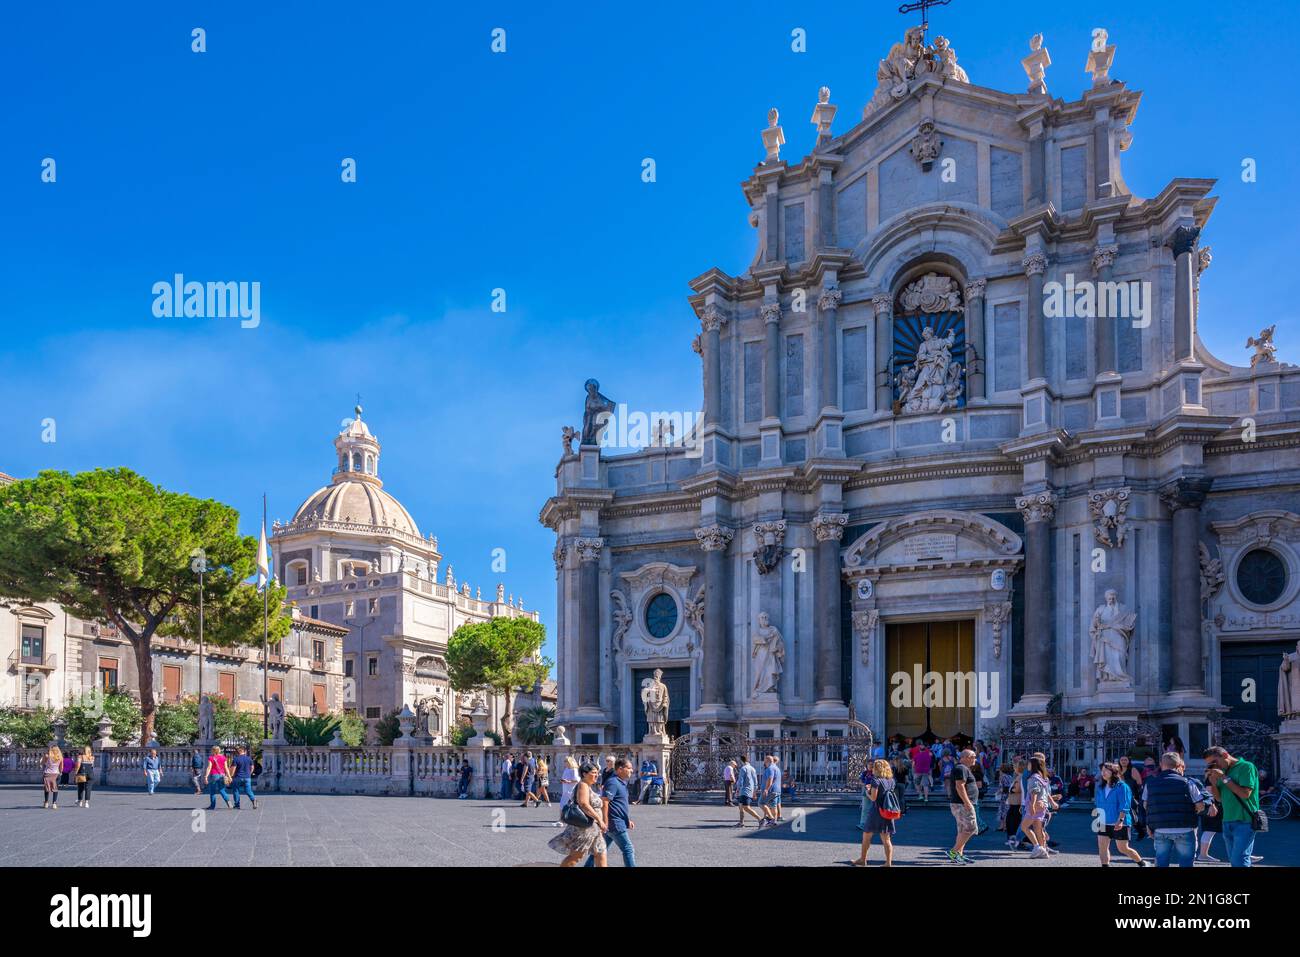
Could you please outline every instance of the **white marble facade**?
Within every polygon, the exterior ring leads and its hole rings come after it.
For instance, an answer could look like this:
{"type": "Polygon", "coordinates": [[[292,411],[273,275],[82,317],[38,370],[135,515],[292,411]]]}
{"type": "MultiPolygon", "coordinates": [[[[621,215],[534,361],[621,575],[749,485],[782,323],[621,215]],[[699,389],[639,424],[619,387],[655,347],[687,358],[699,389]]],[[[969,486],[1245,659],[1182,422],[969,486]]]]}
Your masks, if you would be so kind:
{"type": "MultiPolygon", "coordinates": [[[[1168,727],[1193,748],[1203,741],[1209,714],[1261,716],[1233,696],[1243,661],[1300,637],[1300,498],[1300,368],[1276,361],[1271,332],[1233,364],[1210,355],[1197,337],[1197,322],[1256,322],[1243,299],[1241,316],[1198,316],[1197,291],[1211,257],[1200,239],[1216,203],[1210,178],[1175,177],[1152,198],[1133,196],[1122,174],[1141,95],[1108,75],[1116,50],[1087,60],[1097,83],[1072,102],[1050,96],[1051,62],[1041,37],[1025,61],[1031,92],[994,91],[963,71],[949,41],[910,34],[880,62],[878,88],[852,91],[863,119],[836,134],[830,93],[820,90],[808,136],[760,130],[767,155],[743,184],[757,252],[741,276],[712,268],[690,282],[705,396],[698,450],[653,447],[626,455],[568,442],[540,520],[557,534],[559,716],[577,742],[632,740],[638,712],[633,676],[650,667],[689,677],[684,729],[714,722],[771,734],[844,732],[851,707],[878,735],[890,734],[888,636],[909,623],[964,621],[974,647],[957,650],[978,674],[997,677],[996,714],[971,719],[970,735],[1057,710],[1071,728],[1131,717],[1168,727]],[[784,638],[784,666],[775,695],[755,693],[753,637],[763,612],[784,638]],[[1104,636],[1129,681],[1099,680],[1093,622],[1110,589],[1133,626],[1104,636]],[[813,149],[800,159],[779,155],[800,141],[813,149]]],[[[601,369],[604,390],[617,398],[617,369],[601,369]]]]}

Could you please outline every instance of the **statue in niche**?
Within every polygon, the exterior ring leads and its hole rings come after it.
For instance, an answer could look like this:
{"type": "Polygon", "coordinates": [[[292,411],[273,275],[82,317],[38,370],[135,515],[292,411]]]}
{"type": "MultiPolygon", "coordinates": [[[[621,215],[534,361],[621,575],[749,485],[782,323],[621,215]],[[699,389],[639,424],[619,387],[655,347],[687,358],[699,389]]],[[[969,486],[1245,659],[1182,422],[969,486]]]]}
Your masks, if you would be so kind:
{"type": "Polygon", "coordinates": [[[652,678],[643,679],[640,692],[640,699],[644,707],[648,728],[648,736],[665,736],[670,700],[668,688],[662,681],[663,671],[655,668],[652,678]]]}
{"type": "Polygon", "coordinates": [[[902,384],[908,388],[901,396],[902,411],[914,413],[941,412],[953,407],[961,393],[961,366],[952,360],[951,351],[955,344],[956,329],[950,330],[946,338],[941,339],[936,336],[932,328],[927,326],[923,331],[914,366],[903,374],[902,384]]]}
{"type": "Polygon", "coordinates": [[[587,395],[585,400],[581,441],[582,445],[598,445],[608,420],[614,413],[615,403],[599,392],[599,383],[595,378],[586,380],[585,387],[587,395]]]}
{"type": "Polygon", "coordinates": [[[775,626],[771,625],[769,616],[765,611],[758,614],[758,626],[753,635],[753,648],[751,657],[756,661],[755,683],[753,690],[755,695],[778,692],[780,679],[784,669],[785,646],[781,633],[775,626]]]}
{"type": "Polygon", "coordinates": [[[1092,641],[1091,657],[1096,670],[1097,680],[1102,683],[1130,683],[1132,679],[1127,667],[1136,620],[1136,614],[1118,602],[1117,593],[1113,588],[1105,591],[1105,603],[1097,608],[1092,619],[1090,631],[1092,641]]]}
{"type": "Polygon", "coordinates": [[[1300,717],[1300,641],[1297,641],[1295,653],[1283,653],[1279,673],[1278,710],[1279,717],[1292,718],[1300,717]]]}

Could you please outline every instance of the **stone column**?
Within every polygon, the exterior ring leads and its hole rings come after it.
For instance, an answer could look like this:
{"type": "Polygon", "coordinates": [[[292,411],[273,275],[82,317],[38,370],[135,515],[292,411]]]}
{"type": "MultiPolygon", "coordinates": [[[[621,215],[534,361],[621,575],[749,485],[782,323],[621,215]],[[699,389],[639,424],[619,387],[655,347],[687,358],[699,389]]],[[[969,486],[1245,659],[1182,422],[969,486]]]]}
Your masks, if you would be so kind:
{"type": "Polygon", "coordinates": [[[1028,379],[1032,381],[1045,379],[1045,335],[1043,311],[1043,293],[1046,258],[1042,253],[1036,252],[1027,255],[1022,261],[1022,265],[1028,278],[1028,307],[1027,352],[1028,379]]]}
{"type": "Polygon", "coordinates": [[[705,306],[700,315],[704,337],[703,344],[705,371],[705,401],[704,420],[706,424],[717,426],[722,424],[720,330],[727,321],[727,317],[717,305],[710,304],[705,306]]]}
{"type": "Polygon", "coordinates": [[[1050,530],[1058,497],[1049,489],[1018,498],[1016,504],[1026,523],[1025,548],[1025,594],[1024,695],[1052,696],[1054,649],[1053,626],[1053,583],[1051,579],[1050,530]]]}
{"type": "Polygon", "coordinates": [[[820,513],[813,519],[812,526],[817,542],[815,580],[816,609],[815,614],[815,691],[818,703],[842,704],[841,689],[841,655],[840,651],[841,609],[840,543],[847,521],[847,515],[840,513],[820,513]]]}
{"type": "Polygon", "coordinates": [[[967,284],[965,289],[966,303],[965,313],[967,349],[967,377],[968,399],[985,398],[985,373],[984,369],[986,353],[985,344],[985,299],[987,283],[986,279],[979,279],[967,284]]]}
{"type": "Polygon", "coordinates": [[[1193,302],[1195,294],[1195,281],[1197,273],[1197,265],[1194,261],[1200,229],[1194,226],[1180,226],[1175,231],[1171,241],[1176,268],[1174,298],[1174,361],[1192,360],[1195,340],[1193,302]]]}
{"type": "Polygon", "coordinates": [[[885,413],[892,411],[892,375],[890,367],[893,347],[892,338],[892,296],[884,293],[873,297],[872,302],[875,318],[876,380],[876,412],[885,413]]]}
{"type": "Polygon", "coordinates": [[[819,314],[821,321],[821,355],[820,404],[822,409],[838,409],[838,375],[837,310],[842,298],[842,291],[836,287],[823,290],[818,302],[819,314]]]}
{"type": "Polygon", "coordinates": [[[763,361],[763,380],[764,386],[763,419],[779,419],[780,384],[779,379],[779,360],[781,307],[778,302],[764,303],[761,309],[761,314],[765,324],[765,339],[763,361]]]}
{"type": "Polygon", "coordinates": [[[1200,508],[1212,483],[1208,478],[1190,477],[1177,480],[1160,488],[1160,497],[1172,515],[1170,567],[1171,582],[1170,595],[1172,626],[1171,646],[1172,690],[1202,692],[1204,676],[1201,649],[1201,607],[1199,546],[1200,508]]]}
{"type": "Polygon", "coordinates": [[[1046,175],[1046,127],[1041,120],[1033,123],[1029,130],[1030,194],[1028,204],[1029,209],[1037,208],[1047,202],[1046,175]]]}
{"type": "Polygon", "coordinates": [[[715,524],[696,529],[695,533],[700,546],[705,553],[705,580],[704,635],[702,640],[703,672],[703,709],[723,710],[729,703],[728,674],[728,652],[730,644],[730,629],[728,625],[727,604],[731,594],[726,551],[734,535],[733,530],[715,524]]]}
{"type": "Polygon", "coordinates": [[[1116,347],[1117,340],[1116,317],[1105,314],[1105,305],[1107,298],[1102,291],[1103,284],[1110,282],[1118,246],[1113,244],[1098,246],[1094,252],[1092,264],[1098,286],[1095,341],[1096,345],[1095,371],[1098,375],[1117,371],[1118,365],[1116,347]]]}
{"type": "Polygon", "coordinates": [[[600,709],[600,617],[599,560],[604,539],[596,538],[576,539],[574,546],[577,552],[579,564],[578,666],[579,684],[578,704],[581,709],[600,709]]]}

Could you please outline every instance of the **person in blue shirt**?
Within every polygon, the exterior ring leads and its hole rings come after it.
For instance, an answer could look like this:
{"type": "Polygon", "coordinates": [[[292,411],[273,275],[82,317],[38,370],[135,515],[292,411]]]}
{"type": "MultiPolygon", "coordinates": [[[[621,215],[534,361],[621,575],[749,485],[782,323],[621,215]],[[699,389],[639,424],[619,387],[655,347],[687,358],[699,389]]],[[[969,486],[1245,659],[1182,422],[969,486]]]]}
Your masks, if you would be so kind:
{"type": "Polygon", "coordinates": [[[158,751],[151,748],[143,760],[143,766],[147,788],[147,793],[154,794],[156,787],[161,779],[161,763],[158,751]]]}
{"type": "MultiPolygon", "coordinates": [[[[601,810],[605,819],[605,847],[617,846],[622,854],[625,867],[636,867],[635,854],[630,832],[635,826],[629,816],[629,794],[627,785],[632,775],[632,762],[624,757],[615,761],[614,772],[604,783],[601,810]]],[[[595,867],[594,855],[587,861],[585,866],[595,867]]]]}
{"type": "Polygon", "coordinates": [[[467,799],[469,794],[470,781],[472,776],[473,770],[466,757],[463,761],[459,772],[458,795],[458,799],[467,799]]]}
{"type": "Polygon", "coordinates": [[[1118,764],[1107,762],[1101,766],[1094,799],[1094,830],[1097,835],[1098,850],[1101,866],[1106,867],[1110,865],[1110,845],[1113,839],[1120,853],[1141,866],[1149,866],[1139,852],[1129,846],[1132,791],[1123,779],[1118,764]]]}
{"type": "Polygon", "coordinates": [[[764,758],[764,767],[762,777],[762,787],[760,799],[764,815],[764,819],[760,823],[760,827],[765,826],[774,827],[779,825],[780,821],[782,790],[782,774],[775,755],[769,755],[764,758]]]}
{"type": "Polygon", "coordinates": [[[757,797],[758,785],[758,776],[756,770],[746,756],[740,756],[740,765],[737,771],[736,793],[735,798],[739,811],[739,819],[737,827],[744,827],[744,818],[747,813],[759,822],[761,828],[764,817],[754,810],[752,806],[757,797]]]}
{"type": "Polygon", "coordinates": [[[231,763],[233,771],[231,785],[233,792],[235,810],[240,808],[240,799],[241,793],[246,793],[254,810],[257,806],[252,784],[252,759],[247,755],[247,750],[243,745],[237,748],[236,756],[231,763]]]}
{"type": "Polygon", "coordinates": [[[658,783],[658,770],[657,763],[651,758],[647,757],[641,764],[639,778],[639,788],[637,798],[630,803],[634,805],[647,801],[651,793],[652,787],[658,783]]]}

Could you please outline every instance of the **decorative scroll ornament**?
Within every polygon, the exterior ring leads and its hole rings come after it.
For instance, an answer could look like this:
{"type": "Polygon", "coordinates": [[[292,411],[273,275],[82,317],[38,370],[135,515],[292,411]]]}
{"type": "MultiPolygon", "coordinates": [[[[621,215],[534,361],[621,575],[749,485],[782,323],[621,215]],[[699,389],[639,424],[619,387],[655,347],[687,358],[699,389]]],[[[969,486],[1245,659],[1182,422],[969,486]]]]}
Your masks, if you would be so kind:
{"type": "Polygon", "coordinates": [[[610,596],[613,604],[612,611],[614,626],[612,638],[612,646],[616,651],[621,650],[623,638],[633,621],[633,615],[628,606],[627,599],[620,590],[612,590],[610,596]]]}
{"type": "Polygon", "coordinates": [[[842,513],[819,513],[812,521],[812,526],[817,542],[841,541],[849,517],[842,513]]]}
{"type": "Polygon", "coordinates": [[[1248,337],[1246,347],[1256,349],[1249,365],[1253,368],[1259,364],[1275,363],[1277,348],[1273,340],[1276,324],[1261,331],[1258,337],[1248,337]]]}
{"type": "Polygon", "coordinates": [[[603,543],[603,539],[596,538],[592,539],[575,539],[574,546],[580,563],[594,562],[598,560],[603,543]]]}
{"type": "Polygon", "coordinates": [[[869,665],[872,641],[880,614],[878,608],[854,613],[852,617],[852,625],[854,633],[858,636],[860,650],[861,662],[864,666],[869,665]]]}
{"type": "Polygon", "coordinates": [[[842,301],[842,291],[838,288],[829,288],[824,290],[819,298],[818,303],[819,309],[824,311],[837,309],[842,301]]]}
{"type": "Polygon", "coordinates": [[[1122,547],[1127,533],[1126,520],[1131,490],[1125,487],[1098,490],[1090,493],[1088,501],[1090,511],[1095,520],[1094,532],[1097,541],[1106,546],[1114,548],[1122,547]]]}
{"type": "Polygon", "coordinates": [[[783,519],[774,522],[758,523],[753,529],[757,546],[753,554],[755,565],[761,576],[779,567],[783,554],[783,541],[787,523],[783,519]]]}
{"type": "Polygon", "coordinates": [[[991,604],[986,606],[986,616],[991,628],[993,643],[993,651],[995,659],[1000,659],[1003,640],[1003,631],[1006,624],[1010,619],[1013,604],[1009,601],[991,604]]]}
{"type": "Polygon", "coordinates": [[[910,149],[911,154],[920,165],[923,172],[929,172],[940,155],[944,142],[938,133],[935,121],[928,119],[923,119],[920,124],[918,131],[911,144],[910,149]]]}
{"type": "Polygon", "coordinates": [[[1212,558],[1208,546],[1203,542],[1199,542],[1200,592],[1202,602],[1211,600],[1224,583],[1226,577],[1222,567],[1221,560],[1212,558]]]}
{"type": "Polygon", "coordinates": [[[929,273],[907,286],[899,297],[899,305],[904,313],[914,313],[918,312],[931,314],[958,311],[963,307],[958,283],[952,278],[935,273],[929,273]]]}
{"type": "Polygon", "coordinates": [[[1050,490],[1016,498],[1016,507],[1021,513],[1027,523],[1040,522],[1049,522],[1053,520],[1058,497],[1050,490]]]}
{"type": "Polygon", "coordinates": [[[700,546],[705,551],[718,551],[725,550],[734,536],[734,530],[732,530],[716,524],[696,529],[695,533],[700,546]]]}

